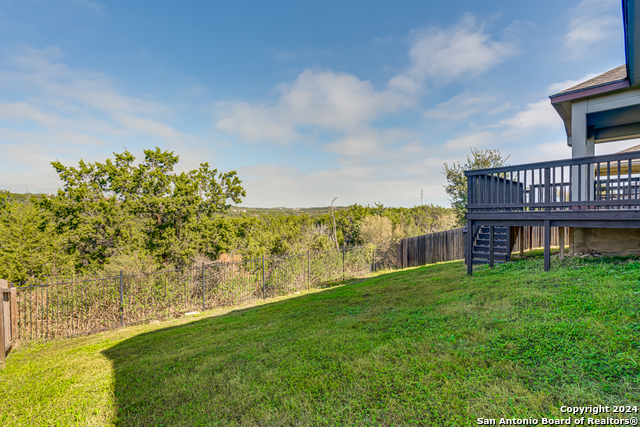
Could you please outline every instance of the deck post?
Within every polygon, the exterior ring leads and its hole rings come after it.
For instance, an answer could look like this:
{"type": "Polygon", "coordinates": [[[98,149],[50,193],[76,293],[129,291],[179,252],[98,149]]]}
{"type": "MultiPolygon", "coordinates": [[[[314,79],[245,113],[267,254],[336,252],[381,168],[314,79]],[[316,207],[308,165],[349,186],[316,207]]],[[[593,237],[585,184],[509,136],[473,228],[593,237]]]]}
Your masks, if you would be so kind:
{"type": "Polygon", "coordinates": [[[472,275],[473,271],[473,221],[469,220],[467,222],[467,228],[466,243],[465,254],[467,262],[467,275],[472,275]]]}
{"type": "Polygon", "coordinates": [[[524,254],[525,242],[525,227],[523,226],[520,227],[519,244],[519,249],[520,255],[523,255],[524,254]]]}
{"type": "Polygon", "coordinates": [[[506,243],[507,246],[506,251],[506,261],[510,261],[511,252],[512,238],[512,228],[511,226],[507,226],[506,243]]]}
{"type": "Polygon", "coordinates": [[[490,228],[489,239],[489,267],[492,268],[494,267],[494,228],[496,228],[492,225],[488,228],[490,228]]]}
{"type": "Polygon", "coordinates": [[[544,223],[544,271],[550,271],[550,231],[551,229],[549,220],[545,220],[544,223]]]}
{"type": "Polygon", "coordinates": [[[544,171],[544,202],[548,206],[544,209],[547,211],[550,211],[550,207],[548,205],[551,201],[551,196],[552,192],[551,185],[551,169],[547,167],[544,171]]]}
{"type": "Polygon", "coordinates": [[[559,249],[559,260],[562,261],[564,260],[564,251],[565,247],[564,243],[565,239],[564,234],[565,236],[565,228],[563,227],[559,227],[558,237],[559,249]]]}

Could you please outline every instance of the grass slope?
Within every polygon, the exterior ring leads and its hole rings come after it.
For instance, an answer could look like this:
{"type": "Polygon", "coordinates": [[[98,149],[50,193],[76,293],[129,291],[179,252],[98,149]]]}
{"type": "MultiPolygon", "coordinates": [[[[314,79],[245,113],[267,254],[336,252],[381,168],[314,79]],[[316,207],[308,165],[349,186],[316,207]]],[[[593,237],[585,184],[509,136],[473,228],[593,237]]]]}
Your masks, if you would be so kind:
{"type": "Polygon", "coordinates": [[[461,261],[378,275],[341,286],[219,314],[134,327],[98,335],[24,347],[12,354],[0,376],[0,425],[229,426],[240,425],[397,426],[412,425],[458,426],[477,425],[476,418],[568,417],[560,412],[560,405],[636,405],[640,400],[640,263],[627,259],[572,259],[544,274],[539,257],[481,271],[467,279],[461,261]]]}

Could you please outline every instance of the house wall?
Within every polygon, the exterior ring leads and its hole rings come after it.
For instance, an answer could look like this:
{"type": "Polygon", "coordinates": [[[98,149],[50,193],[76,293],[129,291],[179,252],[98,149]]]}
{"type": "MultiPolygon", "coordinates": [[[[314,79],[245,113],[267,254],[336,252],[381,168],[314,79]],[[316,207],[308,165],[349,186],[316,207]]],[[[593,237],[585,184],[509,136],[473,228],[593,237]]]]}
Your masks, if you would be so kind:
{"type": "Polygon", "coordinates": [[[616,254],[623,255],[635,253],[640,253],[640,229],[590,228],[572,228],[570,231],[570,253],[575,254],[589,252],[594,252],[604,254],[616,254]]]}

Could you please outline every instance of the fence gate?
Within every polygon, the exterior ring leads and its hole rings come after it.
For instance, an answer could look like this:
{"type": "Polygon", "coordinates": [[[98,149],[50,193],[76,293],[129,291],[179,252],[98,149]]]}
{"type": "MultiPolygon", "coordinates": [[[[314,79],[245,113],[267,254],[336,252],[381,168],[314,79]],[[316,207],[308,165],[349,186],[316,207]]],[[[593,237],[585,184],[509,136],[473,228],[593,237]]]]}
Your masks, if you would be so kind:
{"type": "Polygon", "coordinates": [[[18,333],[17,314],[17,288],[10,288],[6,280],[0,279],[0,364],[4,365],[6,355],[13,345],[18,333]]]}

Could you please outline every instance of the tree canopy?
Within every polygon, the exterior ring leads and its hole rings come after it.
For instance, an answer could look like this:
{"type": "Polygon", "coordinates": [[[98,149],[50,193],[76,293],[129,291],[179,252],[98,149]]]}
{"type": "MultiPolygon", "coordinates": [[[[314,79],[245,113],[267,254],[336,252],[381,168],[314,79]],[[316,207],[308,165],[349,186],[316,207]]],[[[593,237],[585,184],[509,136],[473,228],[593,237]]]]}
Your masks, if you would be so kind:
{"type": "Polygon", "coordinates": [[[223,212],[230,207],[229,200],[237,204],[246,194],[235,171],[221,173],[209,167],[208,163],[202,163],[198,169],[177,173],[173,171],[180,158],[175,153],[157,148],[153,150],[144,150],[144,158],[139,164],[129,151],[114,153],[115,159],[108,159],[104,162],[86,163],[81,160],[77,167],[66,166],[58,161],[51,162],[64,184],[54,198],[41,200],[39,205],[47,211],[59,232],[68,234],[71,252],[79,254],[85,265],[96,262],[100,264],[110,257],[124,252],[153,254],[161,263],[184,265],[193,255],[189,245],[190,235],[200,218],[219,212],[223,212]]]}
{"type": "Polygon", "coordinates": [[[444,162],[442,173],[445,175],[447,182],[445,189],[455,213],[458,225],[464,225],[465,219],[467,200],[467,181],[464,170],[474,170],[506,166],[506,162],[510,156],[504,158],[498,149],[489,149],[481,150],[471,147],[471,156],[467,155],[467,160],[464,166],[459,162],[455,162],[450,166],[444,162]]]}

